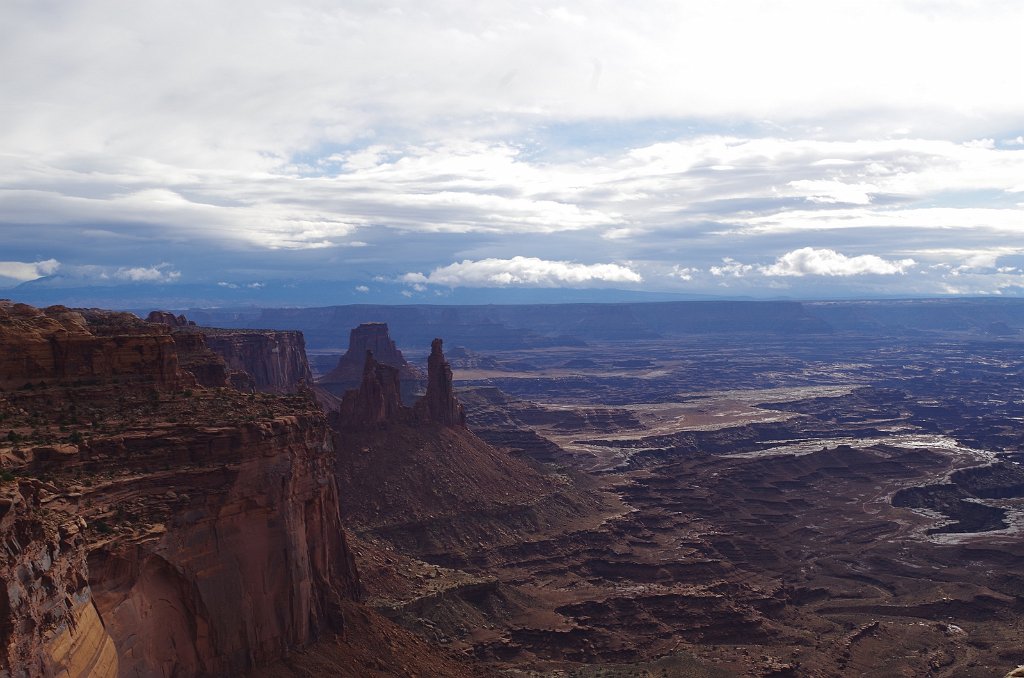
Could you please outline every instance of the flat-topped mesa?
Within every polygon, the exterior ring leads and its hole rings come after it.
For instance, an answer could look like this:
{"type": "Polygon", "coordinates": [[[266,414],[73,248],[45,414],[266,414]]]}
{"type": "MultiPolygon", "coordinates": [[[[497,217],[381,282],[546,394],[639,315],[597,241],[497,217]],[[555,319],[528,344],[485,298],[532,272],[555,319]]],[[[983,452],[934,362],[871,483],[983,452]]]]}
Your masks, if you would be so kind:
{"type": "Polygon", "coordinates": [[[371,351],[366,350],[362,380],[358,389],[354,389],[346,392],[340,406],[339,419],[343,426],[363,426],[379,424],[406,416],[408,409],[402,406],[400,395],[399,369],[377,362],[371,351]]]}
{"type": "Polygon", "coordinates": [[[431,346],[431,353],[428,359],[428,372],[426,394],[416,403],[415,410],[419,418],[449,426],[465,426],[465,415],[462,406],[454,394],[452,370],[442,351],[443,340],[435,337],[431,346]]]}
{"type": "Polygon", "coordinates": [[[318,381],[338,396],[350,389],[357,388],[362,381],[366,351],[370,351],[377,362],[397,369],[402,390],[407,402],[415,388],[416,383],[422,379],[421,372],[408,363],[390,336],[387,324],[379,322],[371,322],[362,324],[351,330],[347,352],[340,358],[337,366],[318,381]]]}
{"type": "Polygon", "coordinates": [[[92,309],[70,309],[59,305],[41,309],[7,301],[0,301],[0,344],[5,348],[0,353],[0,390],[27,388],[40,385],[71,385],[105,381],[123,386],[134,384],[161,389],[175,389],[183,383],[173,340],[166,327],[145,322],[132,314],[92,309]]]}

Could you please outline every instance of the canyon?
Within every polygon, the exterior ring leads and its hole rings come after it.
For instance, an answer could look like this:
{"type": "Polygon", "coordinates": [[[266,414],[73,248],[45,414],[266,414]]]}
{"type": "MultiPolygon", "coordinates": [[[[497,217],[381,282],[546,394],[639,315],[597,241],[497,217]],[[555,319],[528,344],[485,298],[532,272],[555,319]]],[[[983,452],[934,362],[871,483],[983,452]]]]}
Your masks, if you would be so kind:
{"type": "Polygon", "coordinates": [[[0,676],[236,675],[277,676],[1003,676],[1024,662],[1024,550],[1019,539],[1024,520],[1024,304],[978,301],[569,305],[565,307],[378,307],[139,314],[0,303],[0,457],[0,533],[3,537],[0,676]]]}

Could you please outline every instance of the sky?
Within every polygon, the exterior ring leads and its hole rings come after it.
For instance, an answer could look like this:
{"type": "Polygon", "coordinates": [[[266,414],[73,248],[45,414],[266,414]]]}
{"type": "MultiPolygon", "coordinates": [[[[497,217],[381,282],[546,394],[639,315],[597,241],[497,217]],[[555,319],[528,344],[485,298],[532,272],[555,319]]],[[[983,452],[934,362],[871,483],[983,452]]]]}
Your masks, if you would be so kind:
{"type": "Polygon", "coordinates": [[[0,297],[40,288],[155,286],[171,295],[197,289],[247,290],[251,297],[296,283],[321,283],[341,303],[382,299],[442,303],[460,290],[606,289],[700,295],[803,298],[952,295],[1024,296],[1024,2],[945,0],[692,0],[671,2],[443,0],[424,2],[6,0],[0,4],[0,297]]]}

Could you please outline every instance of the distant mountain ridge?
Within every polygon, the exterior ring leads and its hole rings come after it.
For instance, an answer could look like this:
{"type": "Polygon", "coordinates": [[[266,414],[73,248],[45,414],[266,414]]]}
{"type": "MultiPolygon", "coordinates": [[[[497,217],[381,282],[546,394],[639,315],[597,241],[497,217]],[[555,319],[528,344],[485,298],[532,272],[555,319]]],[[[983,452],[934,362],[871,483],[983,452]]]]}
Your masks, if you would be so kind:
{"type": "Polygon", "coordinates": [[[353,305],[310,308],[220,309],[188,310],[188,315],[207,325],[245,328],[300,329],[311,348],[343,348],[349,329],[365,321],[386,322],[401,346],[424,345],[442,333],[452,345],[479,349],[540,348],[558,346],[579,346],[590,340],[641,340],[692,334],[753,334],[762,333],[802,335],[852,331],[873,334],[904,335],[922,332],[968,332],[983,336],[1004,336],[1024,330],[1024,299],[922,299],[810,302],[780,301],[694,301],[592,304],[466,305],[353,305]]]}

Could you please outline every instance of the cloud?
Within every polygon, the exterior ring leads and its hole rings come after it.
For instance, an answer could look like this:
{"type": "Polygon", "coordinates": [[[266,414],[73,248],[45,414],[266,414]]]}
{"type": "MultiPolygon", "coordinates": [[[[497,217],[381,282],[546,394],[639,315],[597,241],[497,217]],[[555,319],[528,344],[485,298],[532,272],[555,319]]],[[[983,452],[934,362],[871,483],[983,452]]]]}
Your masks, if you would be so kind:
{"type": "MultiPolygon", "coordinates": [[[[0,63],[8,64],[0,118],[0,230],[8,263],[60,260],[62,276],[73,266],[102,265],[113,281],[207,277],[248,281],[254,275],[335,277],[340,269],[393,280],[404,271],[443,271],[451,261],[513,260],[528,235],[532,252],[547,261],[621,261],[647,285],[687,289],[736,277],[759,285],[758,256],[810,245],[846,252],[876,251],[900,261],[924,241],[987,250],[1021,236],[1024,184],[1024,88],[1006,86],[1019,59],[1022,4],[997,2],[981,13],[955,1],[869,0],[861,3],[665,1],[635,7],[567,0],[554,9],[542,3],[347,3],[250,1],[242,14],[233,3],[165,4],[155,8],[97,0],[87,3],[0,3],[0,63]],[[684,252],[691,271],[666,275],[684,252]],[[122,263],[178,261],[173,270],[122,263]],[[863,50],[864,34],[888,49],[863,50]],[[744,49],[722,50],[722,35],[744,49]]],[[[800,287],[795,275],[774,280],[800,287]]]]}
{"type": "Polygon", "coordinates": [[[158,282],[162,283],[175,281],[181,277],[180,271],[170,270],[170,264],[166,263],[162,263],[158,265],[147,267],[123,267],[116,270],[113,276],[119,279],[134,282],[158,282]]]}
{"type": "Polygon", "coordinates": [[[755,266],[747,264],[743,264],[729,257],[722,258],[722,265],[709,267],[709,271],[713,276],[720,277],[728,276],[735,277],[742,277],[754,270],[755,266]]]}
{"type": "Polygon", "coordinates": [[[368,286],[364,285],[358,285],[353,289],[357,292],[362,293],[366,293],[370,292],[370,288],[368,286]]]}
{"type": "Polygon", "coordinates": [[[530,257],[517,256],[510,259],[492,258],[474,261],[466,260],[435,269],[427,275],[420,273],[409,273],[401,277],[402,282],[441,285],[452,287],[504,287],[512,285],[520,285],[538,287],[563,287],[584,286],[595,283],[641,283],[643,278],[637,272],[626,266],[611,263],[595,264],[582,264],[565,261],[553,261],[530,257]]]}
{"type": "Polygon", "coordinates": [[[887,260],[875,255],[862,255],[849,257],[831,249],[817,249],[810,247],[804,247],[787,253],[779,257],[773,265],[759,267],[759,271],[766,276],[786,276],[801,277],[806,275],[835,276],[841,277],[861,275],[888,275],[903,274],[917,264],[913,259],[887,260]]]}
{"type": "Polygon", "coordinates": [[[674,265],[669,275],[684,281],[692,281],[694,274],[700,273],[700,269],[692,267],[683,267],[679,265],[674,265]]]}
{"type": "Polygon", "coordinates": [[[61,266],[60,262],[54,259],[49,259],[43,261],[29,262],[7,261],[0,261],[0,277],[11,278],[20,282],[24,282],[37,279],[55,273],[61,266]]]}
{"type": "Polygon", "coordinates": [[[789,182],[789,186],[805,197],[809,202],[818,203],[846,203],[862,205],[871,203],[871,194],[879,189],[871,184],[860,183],[852,184],[836,180],[797,180],[789,182]]]}

